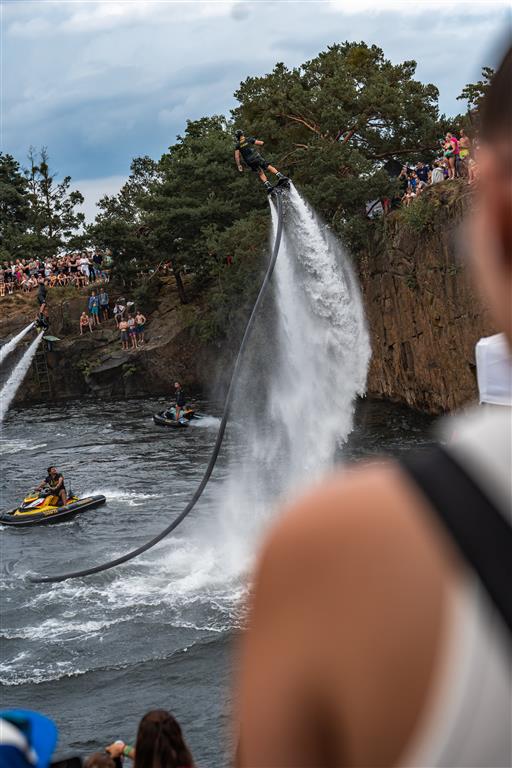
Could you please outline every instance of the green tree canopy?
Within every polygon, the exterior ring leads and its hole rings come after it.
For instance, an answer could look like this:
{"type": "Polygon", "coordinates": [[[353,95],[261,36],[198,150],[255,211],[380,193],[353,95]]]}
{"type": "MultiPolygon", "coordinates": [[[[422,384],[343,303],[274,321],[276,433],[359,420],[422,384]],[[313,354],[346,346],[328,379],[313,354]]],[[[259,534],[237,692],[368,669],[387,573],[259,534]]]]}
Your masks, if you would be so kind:
{"type": "Polygon", "coordinates": [[[476,110],[480,109],[494,74],[494,70],[490,67],[482,67],[482,79],[475,83],[467,84],[463,89],[461,93],[457,98],[459,100],[463,100],[467,101],[468,111],[476,110]]]}
{"type": "Polygon", "coordinates": [[[72,177],[66,176],[62,181],[57,182],[55,173],[50,170],[47,150],[44,148],[37,152],[32,147],[29,152],[29,167],[22,172],[18,162],[10,155],[0,153],[0,258],[7,260],[18,258],[48,257],[54,255],[63,245],[72,245],[80,236],[80,229],[84,222],[84,214],[75,209],[85,201],[79,191],[70,189],[72,177]]]}
{"type": "Polygon", "coordinates": [[[148,156],[133,159],[130,169],[130,176],[117,195],[105,196],[98,203],[99,211],[94,223],[87,228],[87,239],[100,247],[111,249],[114,262],[114,272],[123,284],[129,284],[139,270],[152,266],[158,257],[146,236],[145,214],[142,207],[145,199],[152,193],[159,179],[157,163],[148,156]]]}
{"type": "Polygon", "coordinates": [[[236,124],[248,133],[265,139],[270,146],[273,160],[291,174],[307,195],[342,235],[349,235],[354,230],[352,218],[363,215],[365,201],[391,194],[393,184],[382,170],[383,160],[402,156],[406,160],[428,158],[438,145],[440,122],[437,103],[438,91],[434,85],[422,83],[414,79],[416,63],[410,60],[394,66],[377,46],[346,42],[332,46],[300,67],[289,70],[284,64],[277,64],[270,75],[248,78],[235,94],[241,105],[232,113],[236,124]]]}
{"type": "Polygon", "coordinates": [[[26,242],[26,234],[30,225],[30,202],[28,196],[27,181],[21,170],[18,162],[9,154],[0,153],[0,260],[10,260],[22,256],[26,242]]]}
{"type": "Polygon", "coordinates": [[[29,249],[32,255],[41,257],[52,256],[63,246],[69,243],[83,225],[85,220],[84,213],[74,210],[85,201],[79,190],[71,190],[71,176],[66,176],[58,183],[56,171],[50,171],[48,151],[44,147],[38,152],[31,147],[28,156],[29,166],[25,172],[30,204],[30,226],[29,249]]]}

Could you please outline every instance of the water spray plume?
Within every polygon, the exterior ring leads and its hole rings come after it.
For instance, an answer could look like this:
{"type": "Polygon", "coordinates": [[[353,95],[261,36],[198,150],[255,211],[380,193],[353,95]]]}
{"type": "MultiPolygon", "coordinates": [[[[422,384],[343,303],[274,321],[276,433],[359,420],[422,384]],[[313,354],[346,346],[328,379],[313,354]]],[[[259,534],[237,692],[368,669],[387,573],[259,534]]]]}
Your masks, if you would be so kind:
{"type": "MultiPolygon", "coordinates": [[[[343,444],[352,428],[356,396],[364,393],[370,353],[369,339],[360,292],[346,251],[292,186],[286,197],[283,240],[274,276],[274,311],[267,307],[260,314],[257,337],[251,347],[252,359],[247,361],[238,388],[234,407],[245,447],[234,456],[229,476],[221,490],[219,502],[223,541],[230,540],[233,560],[250,565],[255,540],[264,530],[278,500],[296,493],[332,466],[337,448],[343,444]]],[[[279,222],[273,210],[273,230],[279,222]]]]}
{"type": "Polygon", "coordinates": [[[10,353],[14,351],[20,342],[29,331],[34,327],[34,323],[32,322],[21,331],[14,337],[5,344],[0,348],[0,365],[2,365],[4,361],[10,353]]]}
{"type": "Polygon", "coordinates": [[[0,392],[0,424],[4,419],[10,405],[26,375],[43,337],[42,333],[39,334],[32,342],[17,365],[16,365],[6,383],[0,392]]]}

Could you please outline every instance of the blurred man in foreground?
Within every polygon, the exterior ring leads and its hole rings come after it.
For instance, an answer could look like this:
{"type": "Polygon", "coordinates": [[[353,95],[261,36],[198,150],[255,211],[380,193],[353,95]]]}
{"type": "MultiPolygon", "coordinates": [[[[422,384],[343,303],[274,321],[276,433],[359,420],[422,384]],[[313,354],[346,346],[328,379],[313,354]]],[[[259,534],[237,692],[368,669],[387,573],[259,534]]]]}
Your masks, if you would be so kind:
{"type": "MultiPolygon", "coordinates": [[[[512,646],[511,409],[476,411],[458,418],[457,441],[396,462],[375,464],[334,475],[290,507],[271,532],[259,561],[250,606],[249,628],[243,642],[237,723],[238,765],[262,768],[340,766],[511,766],[511,724],[512,694],[510,656],[512,646]]],[[[512,48],[494,77],[483,111],[480,187],[468,237],[475,280],[498,328],[512,342],[512,48]]]]}

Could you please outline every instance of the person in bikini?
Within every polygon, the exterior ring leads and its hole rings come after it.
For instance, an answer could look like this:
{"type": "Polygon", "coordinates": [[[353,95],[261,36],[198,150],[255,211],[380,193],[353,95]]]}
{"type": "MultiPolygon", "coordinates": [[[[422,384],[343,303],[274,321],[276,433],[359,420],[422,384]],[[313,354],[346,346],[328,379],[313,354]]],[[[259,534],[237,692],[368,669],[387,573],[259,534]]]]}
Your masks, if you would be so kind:
{"type": "Polygon", "coordinates": [[[448,163],[448,180],[455,179],[456,175],[456,163],[458,159],[459,151],[457,139],[448,132],[445,137],[443,146],[444,152],[444,156],[448,163]]]}

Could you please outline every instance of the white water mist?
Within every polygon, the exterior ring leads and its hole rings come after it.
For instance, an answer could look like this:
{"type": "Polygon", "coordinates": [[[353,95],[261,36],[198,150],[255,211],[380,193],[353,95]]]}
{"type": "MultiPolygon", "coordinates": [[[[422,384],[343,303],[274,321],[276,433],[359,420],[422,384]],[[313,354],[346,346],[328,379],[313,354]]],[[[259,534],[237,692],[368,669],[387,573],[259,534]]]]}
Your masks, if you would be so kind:
{"type": "Polygon", "coordinates": [[[9,378],[0,392],[0,423],[3,421],[11,403],[19,387],[23,381],[32,361],[43,338],[43,334],[39,333],[29,346],[21,359],[10,374],[9,378]]]}
{"type": "Polygon", "coordinates": [[[10,353],[14,351],[20,342],[24,337],[33,327],[34,323],[32,322],[5,344],[0,348],[0,366],[10,353]]]}
{"type": "MultiPolygon", "coordinates": [[[[365,389],[370,347],[361,296],[348,256],[342,246],[292,187],[284,199],[284,233],[273,279],[274,285],[273,308],[266,307],[254,341],[255,351],[249,354],[233,414],[241,450],[233,459],[229,478],[222,489],[219,500],[222,535],[233,570],[249,559],[254,549],[254,541],[271,513],[277,499],[292,495],[331,466],[338,446],[343,444],[352,428],[355,400],[365,389]]],[[[277,226],[277,211],[272,204],[273,235],[277,226]]]]}

